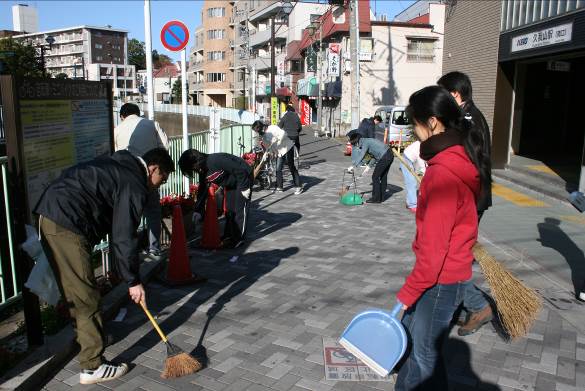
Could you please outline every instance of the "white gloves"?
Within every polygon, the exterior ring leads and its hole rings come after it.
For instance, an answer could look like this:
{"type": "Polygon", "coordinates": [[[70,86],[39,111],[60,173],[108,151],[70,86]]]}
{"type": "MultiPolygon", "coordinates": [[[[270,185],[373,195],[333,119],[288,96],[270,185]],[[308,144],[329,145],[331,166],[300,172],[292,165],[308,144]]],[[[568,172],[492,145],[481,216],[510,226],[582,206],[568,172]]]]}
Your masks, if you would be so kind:
{"type": "Polygon", "coordinates": [[[241,192],[244,197],[244,198],[249,199],[251,194],[251,189],[246,189],[241,192]]]}
{"type": "Polygon", "coordinates": [[[354,165],[350,166],[347,168],[347,172],[349,173],[353,173],[354,171],[354,166],[352,166],[354,165]]]}

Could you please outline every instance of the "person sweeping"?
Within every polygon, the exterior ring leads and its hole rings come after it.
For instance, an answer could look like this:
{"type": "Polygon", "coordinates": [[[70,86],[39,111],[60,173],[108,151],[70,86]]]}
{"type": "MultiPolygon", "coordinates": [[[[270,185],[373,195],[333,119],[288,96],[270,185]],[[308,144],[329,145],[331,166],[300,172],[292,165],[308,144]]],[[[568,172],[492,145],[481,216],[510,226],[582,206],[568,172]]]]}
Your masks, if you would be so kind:
{"type": "MultiPolygon", "coordinates": [[[[125,363],[114,363],[106,361],[104,357],[105,343],[102,317],[100,311],[101,296],[97,286],[91,263],[92,248],[102,238],[110,234],[110,248],[115,258],[114,269],[127,285],[129,296],[135,303],[144,305],[146,297],[139,273],[139,243],[137,231],[149,193],[163,184],[174,169],[174,163],[165,148],[156,148],[145,153],[142,157],[138,157],[125,150],[68,168],[62,172],[61,176],[48,186],[34,209],[39,218],[42,245],[56,277],[60,290],[68,305],[76,326],[77,341],[79,346],[80,384],[94,384],[116,379],[127,373],[129,366],[125,363]]],[[[200,363],[196,362],[192,372],[201,368],[200,363]]]]}
{"type": "Polygon", "coordinates": [[[227,208],[222,247],[227,248],[237,248],[244,242],[248,222],[249,206],[251,199],[253,176],[252,168],[241,158],[227,153],[219,153],[207,154],[194,149],[189,149],[183,152],[179,160],[179,166],[183,175],[193,178],[196,173],[199,177],[199,183],[197,199],[194,209],[199,216],[203,215],[207,198],[209,185],[213,183],[223,188],[227,208]]]}
{"type": "Polygon", "coordinates": [[[257,133],[261,137],[263,142],[267,147],[267,152],[277,157],[276,170],[276,192],[283,192],[283,168],[285,161],[292,176],[295,189],[294,195],[300,195],[303,189],[298,171],[295,165],[294,152],[295,143],[287,135],[283,129],[275,125],[266,126],[264,122],[257,120],[252,125],[252,130],[257,133]]]}
{"type": "Polygon", "coordinates": [[[425,176],[421,184],[416,214],[416,235],[412,247],[416,257],[415,265],[397,295],[405,310],[402,321],[410,337],[410,351],[399,369],[395,387],[396,391],[415,390],[448,390],[446,374],[441,357],[441,349],[448,335],[449,326],[454,313],[463,300],[466,289],[471,284],[473,255],[473,246],[477,240],[478,228],[476,201],[487,178],[488,157],[470,141],[468,124],[454,99],[448,91],[438,86],[428,86],[411,95],[407,112],[414,126],[414,131],[420,142],[420,157],[428,163],[425,176]]]}
{"type": "Polygon", "coordinates": [[[373,184],[372,191],[372,197],[364,202],[369,203],[381,203],[384,199],[385,194],[387,187],[387,176],[391,165],[394,159],[394,155],[387,145],[376,139],[363,137],[358,131],[351,134],[349,141],[356,152],[352,154],[352,166],[348,167],[347,171],[352,173],[356,167],[359,167],[364,159],[369,153],[377,162],[372,174],[372,180],[373,184]]]}

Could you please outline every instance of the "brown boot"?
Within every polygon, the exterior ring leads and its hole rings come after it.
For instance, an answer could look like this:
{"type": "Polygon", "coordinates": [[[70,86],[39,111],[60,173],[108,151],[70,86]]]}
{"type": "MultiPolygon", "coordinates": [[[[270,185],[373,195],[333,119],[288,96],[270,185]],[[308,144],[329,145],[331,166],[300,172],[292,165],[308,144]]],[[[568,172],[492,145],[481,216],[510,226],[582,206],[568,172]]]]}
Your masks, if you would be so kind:
{"type": "Polygon", "coordinates": [[[471,314],[468,318],[467,322],[458,329],[458,335],[463,336],[470,335],[474,333],[478,330],[485,324],[491,321],[493,317],[493,312],[490,305],[487,305],[485,308],[477,312],[471,314]]]}

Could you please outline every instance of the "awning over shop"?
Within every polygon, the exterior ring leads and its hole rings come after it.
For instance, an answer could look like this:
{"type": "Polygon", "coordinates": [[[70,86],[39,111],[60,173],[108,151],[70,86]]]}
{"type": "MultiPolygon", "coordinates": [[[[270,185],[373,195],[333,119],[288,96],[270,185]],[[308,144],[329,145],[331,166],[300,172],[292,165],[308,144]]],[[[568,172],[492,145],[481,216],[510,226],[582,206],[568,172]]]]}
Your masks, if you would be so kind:
{"type": "Polygon", "coordinates": [[[316,76],[311,78],[303,79],[298,80],[297,85],[297,96],[305,96],[314,97],[318,96],[318,82],[316,76]]]}
{"type": "Polygon", "coordinates": [[[342,84],[341,80],[325,83],[325,96],[329,98],[334,98],[338,99],[341,98],[342,92],[342,84]]]}
{"type": "Polygon", "coordinates": [[[292,96],[292,92],[290,88],[288,87],[282,87],[276,89],[276,95],[279,96],[292,96]]]}

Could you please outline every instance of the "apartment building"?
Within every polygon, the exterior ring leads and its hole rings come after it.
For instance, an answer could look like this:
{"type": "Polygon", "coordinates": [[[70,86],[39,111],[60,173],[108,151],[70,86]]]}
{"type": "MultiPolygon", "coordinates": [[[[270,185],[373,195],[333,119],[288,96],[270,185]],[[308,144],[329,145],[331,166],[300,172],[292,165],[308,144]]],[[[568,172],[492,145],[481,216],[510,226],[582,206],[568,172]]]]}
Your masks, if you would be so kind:
{"type": "MultiPolygon", "coordinates": [[[[391,105],[407,105],[410,94],[425,86],[434,84],[441,75],[445,6],[438,1],[424,2],[415,15],[400,21],[376,20],[370,9],[369,0],[359,1],[359,22],[360,40],[359,44],[360,80],[360,118],[373,116],[377,107],[391,105]]],[[[322,130],[329,134],[344,134],[349,130],[351,122],[351,99],[353,92],[351,73],[354,68],[351,63],[350,36],[350,9],[334,5],[313,24],[317,28],[305,31],[299,46],[305,63],[304,76],[297,84],[298,110],[304,124],[318,122],[318,99],[320,87],[323,111],[322,130]],[[319,41],[323,45],[319,53],[319,41]],[[322,62],[317,66],[318,57],[322,62]]]]}
{"type": "Polygon", "coordinates": [[[188,69],[189,91],[193,103],[197,105],[228,107],[234,107],[234,29],[233,10],[235,1],[205,0],[202,7],[201,14],[202,25],[195,30],[195,43],[190,51],[189,61],[190,65],[188,69]]]}
{"type": "Polygon", "coordinates": [[[113,94],[116,99],[125,99],[129,96],[139,94],[136,87],[135,66],[127,64],[127,31],[109,27],[84,26],[80,26],[19,35],[14,35],[14,39],[28,42],[37,47],[44,47],[43,52],[46,70],[52,75],[64,74],[69,78],[75,78],[91,80],[111,80],[113,84],[113,94]],[[49,47],[46,38],[53,37],[53,42],[49,47]]]}
{"type": "Polygon", "coordinates": [[[295,87],[302,74],[301,58],[297,49],[304,29],[309,25],[314,18],[320,16],[329,6],[325,4],[268,0],[253,0],[251,1],[238,1],[235,5],[234,18],[236,23],[235,34],[236,49],[234,53],[236,94],[247,102],[247,107],[268,118],[270,109],[271,87],[271,53],[272,23],[274,23],[274,48],[275,56],[274,63],[275,95],[280,103],[280,111],[284,111],[282,105],[289,102],[296,103],[295,87]]]}

